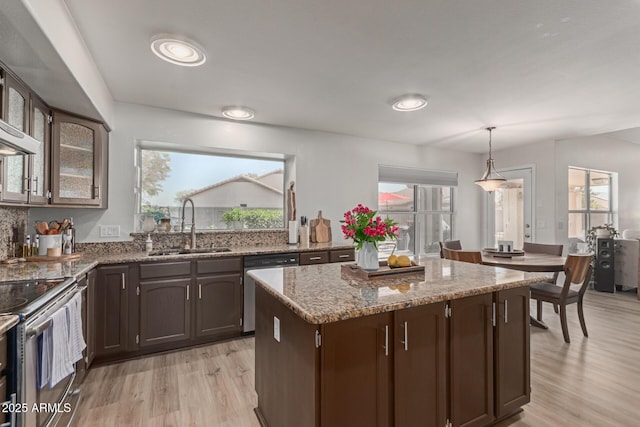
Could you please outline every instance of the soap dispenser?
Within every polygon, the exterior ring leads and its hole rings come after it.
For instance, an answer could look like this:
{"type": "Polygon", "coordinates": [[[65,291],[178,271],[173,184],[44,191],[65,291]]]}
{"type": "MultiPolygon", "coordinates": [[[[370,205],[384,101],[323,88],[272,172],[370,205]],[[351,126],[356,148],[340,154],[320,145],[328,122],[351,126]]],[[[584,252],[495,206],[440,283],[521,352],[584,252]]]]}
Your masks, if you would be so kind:
{"type": "Polygon", "coordinates": [[[145,243],[145,248],[146,252],[151,252],[153,249],[153,243],[151,239],[150,234],[148,234],[145,243]]]}

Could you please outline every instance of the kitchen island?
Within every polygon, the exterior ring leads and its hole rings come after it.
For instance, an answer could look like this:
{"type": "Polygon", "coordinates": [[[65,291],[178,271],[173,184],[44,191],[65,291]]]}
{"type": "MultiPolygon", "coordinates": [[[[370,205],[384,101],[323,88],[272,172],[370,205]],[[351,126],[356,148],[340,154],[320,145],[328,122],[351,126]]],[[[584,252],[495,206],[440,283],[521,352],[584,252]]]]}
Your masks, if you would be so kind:
{"type": "Polygon", "coordinates": [[[540,280],[541,275],[425,257],[419,263],[425,266],[425,273],[400,275],[382,279],[362,280],[342,270],[340,264],[267,269],[249,272],[259,285],[256,291],[256,389],[258,396],[257,416],[263,426],[402,426],[489,425],[512,414],[529,401],[529,284],[540,280]]]}

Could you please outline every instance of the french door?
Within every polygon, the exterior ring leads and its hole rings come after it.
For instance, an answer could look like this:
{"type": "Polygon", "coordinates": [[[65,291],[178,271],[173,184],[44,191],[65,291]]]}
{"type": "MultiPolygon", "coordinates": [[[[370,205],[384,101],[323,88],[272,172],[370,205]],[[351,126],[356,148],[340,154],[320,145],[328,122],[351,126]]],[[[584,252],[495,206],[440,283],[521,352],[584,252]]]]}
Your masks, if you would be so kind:
{"type": "Polygon", "coordinates": [[[521,249],[524,241],[529,242],[534,241],[534,235],[532,205],[533,196],[532,181],[533,172],[532,167],[526,167],[499,171],[507,180],[501,187],[489,195],[488,208],[488,222],[487,226],[488,232],[488,246],[497,247],[499,241],[513,241],[513,249],[521,249]]]}

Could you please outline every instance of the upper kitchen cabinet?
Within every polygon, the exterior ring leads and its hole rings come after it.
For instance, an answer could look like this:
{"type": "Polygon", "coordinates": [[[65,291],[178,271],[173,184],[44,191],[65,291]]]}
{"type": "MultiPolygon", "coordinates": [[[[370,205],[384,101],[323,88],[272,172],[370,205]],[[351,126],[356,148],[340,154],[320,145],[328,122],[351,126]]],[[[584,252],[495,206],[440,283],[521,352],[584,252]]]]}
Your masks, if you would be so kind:
{"type": "MultiPolygon", "coordinates": [[[[0,81],[2,85],[2,119],[10,125],[23,132],[29,133],[29,120],[30,94],[28,89],[3,69],[0,81]]],[[[1,201],[24,203],[28,201],[29,175],[28,167],[30,159],[28,155],[12,155],[2,157],[2,186],[0,194],[1,201]]]]}
{"type": "Polygon", "coordinates": [[[66,205],[106,207],[107,201],[107,150],[108,138],[107,131],[101,123],[96,122],[58,111],[53,111],[52,139],[51,204],[66,205]]]}
{"type": "Polygon", "coordinates": [[[49,178],[49,167],[51,135],[51,112],[48,106],[41,100],[32,94],[31,100],[30,119],[30,135],[41,143],[36,153],[30,156],[29,169],[28,191],[29,195],[28,200],[29,204],[48,204],[49,178]]]}

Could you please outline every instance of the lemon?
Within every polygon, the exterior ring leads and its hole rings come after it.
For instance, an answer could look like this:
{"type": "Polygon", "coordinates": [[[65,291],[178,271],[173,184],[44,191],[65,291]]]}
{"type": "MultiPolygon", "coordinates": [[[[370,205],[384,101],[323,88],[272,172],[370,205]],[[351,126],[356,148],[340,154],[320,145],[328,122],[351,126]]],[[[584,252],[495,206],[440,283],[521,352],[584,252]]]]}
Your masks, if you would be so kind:
{"type": "Polygon", "coordinates": [[[407,293],[410,289],[411,285],[409,284],[400,284],[402,285],[398,285],[397,288],[401,293],[407,293]]]}
{"type": "Polygon", "coordinates": [[[389,267],[392,267],[397,265],[398,263],[398,257],[397,259],[396,255],[390,255],[387,260],[387,263],[389,267]]]}
{"type": "Polygon", "coordinates": [[[397,264],[401,267],[406,267],[411,266],[411,261],[409,257],[405,255],[399,255],[401,256],[397,257],[397,264]]]}

